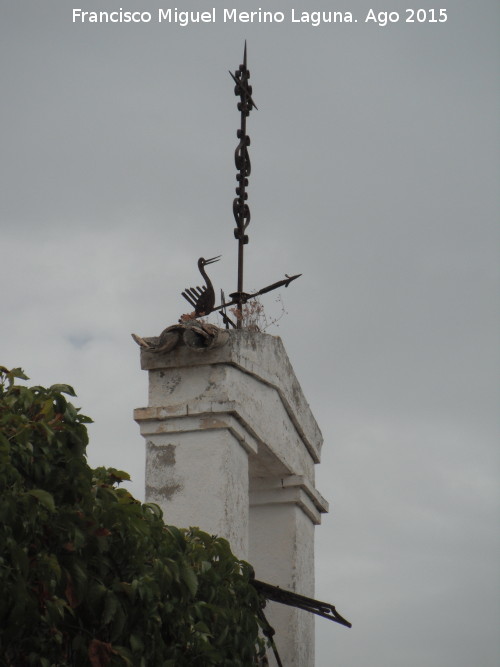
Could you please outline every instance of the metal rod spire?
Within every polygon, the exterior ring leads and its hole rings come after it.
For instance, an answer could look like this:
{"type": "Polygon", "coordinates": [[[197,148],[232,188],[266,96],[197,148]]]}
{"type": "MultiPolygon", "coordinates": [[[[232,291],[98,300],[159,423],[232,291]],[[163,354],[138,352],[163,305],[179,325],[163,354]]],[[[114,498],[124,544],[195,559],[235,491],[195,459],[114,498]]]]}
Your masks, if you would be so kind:
{"type": "Polygon", "coordinates": [[[236,190],[236,197],[233,201],[233,214],[237,225],[233,232],[238,244],[238,270],[236,300],[239,316],[237,320],[237,328],[242,328],[242,307],[245,302],[243,285],[244,265],[244,247],[248,242],[248,236],[245,232],[251,220],[249,207],[247,203],[248,195],[246,189],[251,171],[251,164],[248,150],[250,139],[246,132],[246,120],[253,108],[257,108],[252,98],[252,87],[248,82],[251,74],[247,68],[247,49],[245,40],[244,56],[243,63],[235,73],[229,72],[235,83],[235,95],[240,97],[237,107],[240,112],[241,118],[240,129],[236,132],[239,143],[235,151],[235,165],[238,172],[236,176],[238,183],[236,190]]]}

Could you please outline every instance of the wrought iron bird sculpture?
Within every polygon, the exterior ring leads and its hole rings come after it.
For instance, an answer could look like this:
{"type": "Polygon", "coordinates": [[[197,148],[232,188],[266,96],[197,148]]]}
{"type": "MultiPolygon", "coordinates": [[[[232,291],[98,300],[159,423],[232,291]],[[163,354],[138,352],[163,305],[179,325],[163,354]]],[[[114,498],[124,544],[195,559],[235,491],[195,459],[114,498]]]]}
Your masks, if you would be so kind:
{"type": "Polygon", "coordinates": [[[214,308],[215,302],[215,292],[211,281],[206,272],[204,267],[219,260],[221,255],[209,259],[199,258],[198,263],[198,268],[206,283],[203,287],[186,288],[182,295],[195,309],[195,316],[198,317],[211,313],[214,308]]]}

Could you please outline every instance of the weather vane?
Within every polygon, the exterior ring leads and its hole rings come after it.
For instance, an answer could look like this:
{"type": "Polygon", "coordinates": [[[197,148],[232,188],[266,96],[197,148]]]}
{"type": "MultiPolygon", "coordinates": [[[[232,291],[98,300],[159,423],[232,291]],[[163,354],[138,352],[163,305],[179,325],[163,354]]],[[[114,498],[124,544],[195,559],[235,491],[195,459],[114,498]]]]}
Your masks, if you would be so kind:
{"type": "Polygon", "coordinates": [[[237,131],[238,144],[235,150],[234,158],[237,171],[236,178],[238,184],[236,188],[236,196],[233,201],[233,213],[236,224],[234,231],[235,238],[238,242],[238,257],[237,290],[229,295],[231,301],[225,302],[224,292],[221,291],[221,304],[215,307],[215,293],[212,283],[205,270],[205,266],[220,259],[220,255],[207,260],[202,257],[198,260],[198,268],[205,281],[205,285],[187,288],[182,292],[182,296],[187,300],[194,309],[190,318],[195,319],[209,314],[215,311],[221,311],[222,317],[226,327],[242,328],[243,312],[243,306],[251,299],[283,286],[287,287],[291,282],[302,274],[290,276],[286,274],[286,278],[265,287],[251,294],[244,292],[243,286],[244,264],[244,247],[249,241],[246,231],[251,218],[246,189],[251,171],[251,164],[248,149],[250,145],[250,138],[247,134],[246,121],[252,109],[257,107],[252,98],[252,87],[249,83],[250,73],[247,67],[247,48],[245,43],[243,63],[235,73],[229,72],[235,84],[234,92],[240,99],[237,105],[241,118],[240,127],[237,131]],[[227,306],[236,306],[236,324],[231,320],[227,314],[227,306]]]}

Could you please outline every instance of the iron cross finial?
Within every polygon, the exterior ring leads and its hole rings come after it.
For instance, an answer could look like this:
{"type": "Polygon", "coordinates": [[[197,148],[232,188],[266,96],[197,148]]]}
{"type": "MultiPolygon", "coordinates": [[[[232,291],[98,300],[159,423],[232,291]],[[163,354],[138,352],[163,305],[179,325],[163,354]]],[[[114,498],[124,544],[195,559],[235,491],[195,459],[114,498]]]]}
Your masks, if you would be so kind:
{"type": "Polygon", "coordinates": [[[241,98],[236,107],[240,110],[241,122],[240,127],[237,131],[237,137],[239,141],[234,153],[235,165],[237,170],[236,179],[238,183],[236,190],[236,196],[233,201],[233,213],[236,224],[234,235],[238,243],[238,275],[237,290],[229,295],[231,301],[226,301],[222,291],[221,296],[221,305],[215,307],[215,290],[203,267],[218,260],[220,256],[207,260],[201,257],[198,261],[198,268],[206,284],[202,286],[186,288],[182,295],[190,304],[194,308],[194,312],[182,317],[186,319],[195,319],[213,312],[220,311],[225,325],[241,329],[243,325],[243,306],[250,300],[281,287],[286,287],[302,274],[290,276],[286,274],[285,278],[250,294],[243,291],[243,269],[244,247],[249,241],[246,231],[251,219],[249,206],[247,202],[248,194],[246,190],[251,170],[251,165],[248,149],[251,142],[246,130],[246,120],[252,109],[257,107],[252,97],[252,87],[249,83],[250,73],[247,67],[247,46],[245,41],[243,62],[234,73],[229,72],[235,84],[234,93],[241,98]],[[236,306],[236,325],[227,314],[228,306],[236,306]]]}

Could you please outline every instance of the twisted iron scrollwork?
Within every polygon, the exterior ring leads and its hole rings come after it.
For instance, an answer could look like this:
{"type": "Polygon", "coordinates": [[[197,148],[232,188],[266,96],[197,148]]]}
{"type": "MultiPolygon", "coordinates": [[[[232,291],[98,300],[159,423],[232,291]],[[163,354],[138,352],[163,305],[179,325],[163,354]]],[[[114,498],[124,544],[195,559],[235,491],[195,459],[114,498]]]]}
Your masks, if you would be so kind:
{"type": "Polygon", "coordinates": [[[246,132],[246,120],[253,107],[257,108],[252,98],[252,87],[249,83],[250,73],[247,67],[247,52],[245,43],[244,61],[234,75],[230,72],[235,84],[234,94],[240,97],[237,107],[241,115],[241,125],[237,132],[237,137],[239,141],[234,153],[235,165],[238,172],[235,179],[239,182],[236,191],[236,197],[233,202],[233,213],[237,226],[234,231],[235,238],[243,244],[248,243],[248,236],[244,233],[251,220],[250,210],[247,202],[248,196],[246,189],[251,171],[251,163],[249,155],[250,138],[246,132]]]}

